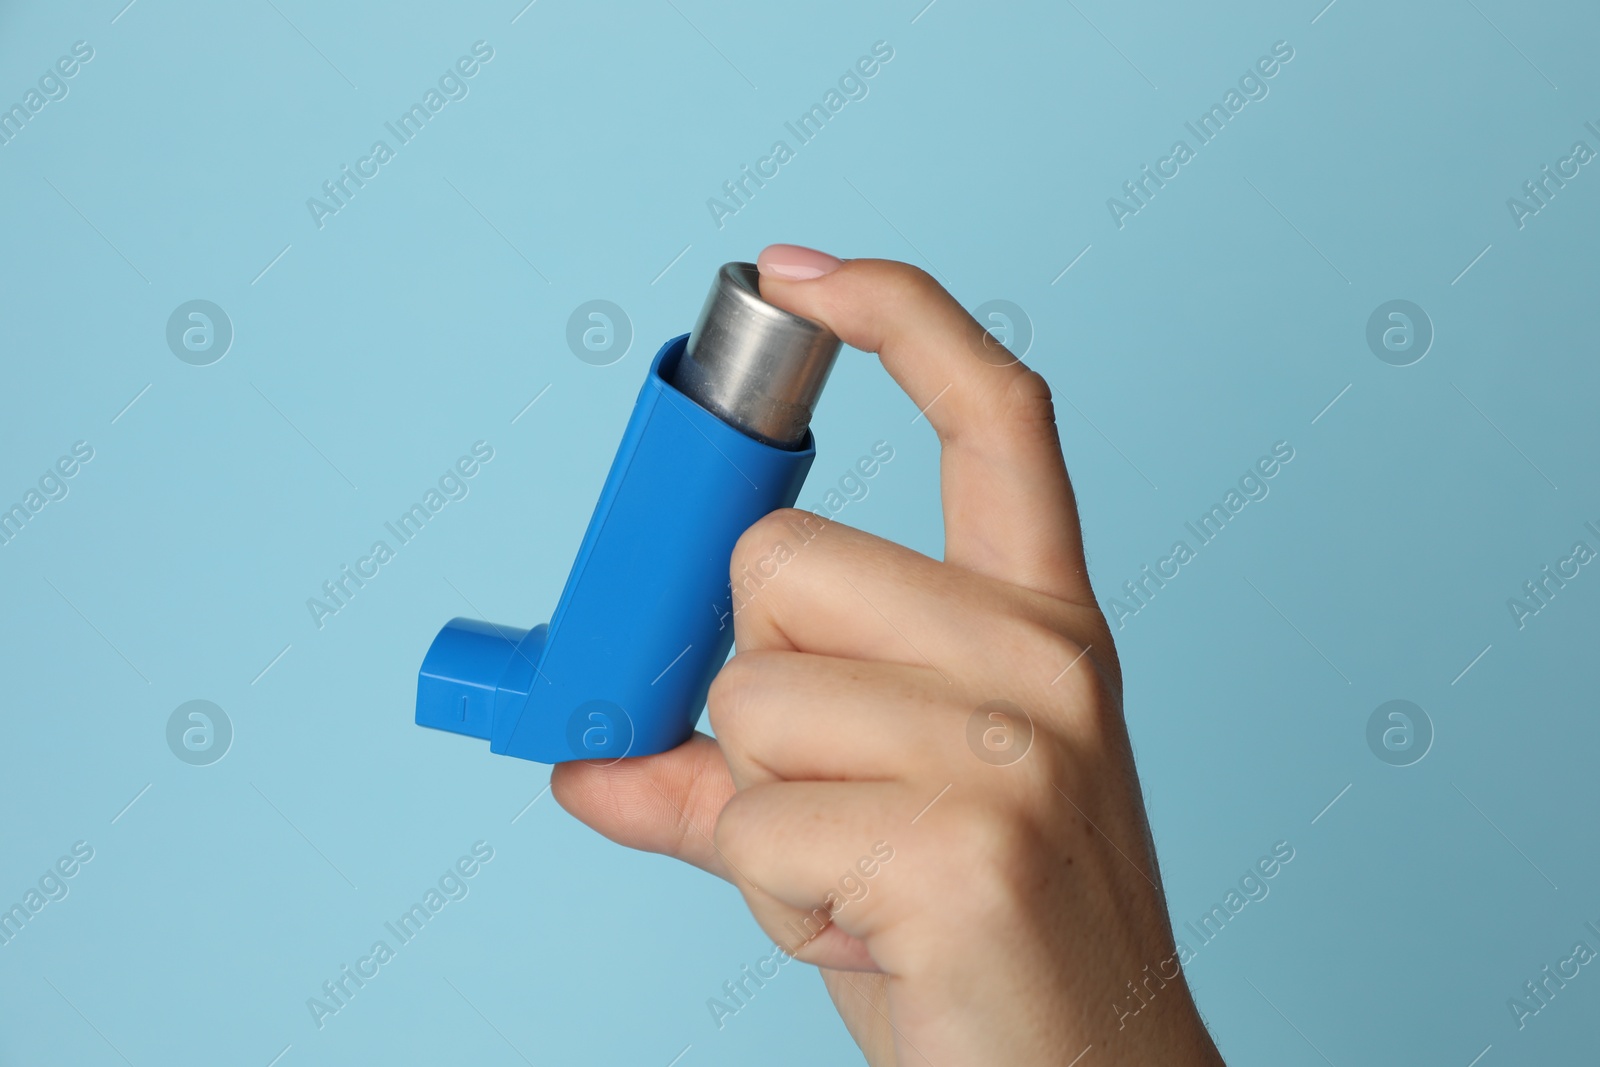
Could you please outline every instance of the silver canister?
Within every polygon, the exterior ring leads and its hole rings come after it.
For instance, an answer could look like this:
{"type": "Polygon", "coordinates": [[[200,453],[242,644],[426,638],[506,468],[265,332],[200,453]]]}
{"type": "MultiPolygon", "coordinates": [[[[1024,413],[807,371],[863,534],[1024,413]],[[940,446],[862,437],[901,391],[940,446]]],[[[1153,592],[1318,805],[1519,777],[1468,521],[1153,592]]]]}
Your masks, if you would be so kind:
{"type": "Polygon", "coordinates": [[[824,326],[774,306],[759,297],[759,273],[753,263],[733,262],[721,266],[671,381],[677,389],[749,436],[781,448],[794,449],[803,445],[816,403],[840,350],[841,340],[824,326]]]}

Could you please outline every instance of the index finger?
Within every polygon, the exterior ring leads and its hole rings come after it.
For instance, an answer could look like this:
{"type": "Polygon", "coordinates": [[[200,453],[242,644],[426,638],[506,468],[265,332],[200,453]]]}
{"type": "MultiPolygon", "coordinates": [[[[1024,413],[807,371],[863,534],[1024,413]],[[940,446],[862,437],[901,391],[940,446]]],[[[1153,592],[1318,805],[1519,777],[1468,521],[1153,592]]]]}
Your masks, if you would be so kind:
{"type": "Polygon", "coordinates": [[[763,299],[794,313],[825,324],[849,346],[879,354],[882,364],[930,422],[941,441],[941,487],[945,526],[945,558],[950,563],[997,579],[1078,603],[1094,603],[1084,564],[1079,519],[1056,428],[1049,388],[1044,379],[1017,360],[980,356],[998,351],[984,329],[930,275],[906,263],[869,259],[843,261],[797,246],[771,245],[758,258],[763,299]]]}

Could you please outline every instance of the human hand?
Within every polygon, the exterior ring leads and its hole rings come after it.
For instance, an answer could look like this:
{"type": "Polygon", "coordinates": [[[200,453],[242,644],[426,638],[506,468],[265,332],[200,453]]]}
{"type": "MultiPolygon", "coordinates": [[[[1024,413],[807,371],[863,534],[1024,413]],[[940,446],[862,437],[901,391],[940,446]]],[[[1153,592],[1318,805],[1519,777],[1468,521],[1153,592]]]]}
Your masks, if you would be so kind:
{"type": "Polygon", "coordinates": [[[1068,1064],[1092,1047],[1089,1065],[1221,1063],[1174,961],[1174,944],[1122,712],[1120,666],[1086,574],[1078,519],[1044,380],[988,341],[982,328],[924,271],[887,260],[846,261],[780,244],[761,253],[763,298],[831,328],[847,345],[876,354],[939,434],[946,551],[943,562],[806,512],[779,511],[754,524],[737,543],[731,581],[753,589],[734,617],[737,652],[714,681],[707,704],[717,740],[701,735],[668,753],[609,764],[567,763],[554,769],[552,792],[567,811],[616,842],[686,860],[738,886],[758,923],[789,954],[817,966],[849,1031],[873,1065],[1068,1064]],[[1133,984],[1151,999],[1135,1018],[1119,1011],[1133,984]]]}

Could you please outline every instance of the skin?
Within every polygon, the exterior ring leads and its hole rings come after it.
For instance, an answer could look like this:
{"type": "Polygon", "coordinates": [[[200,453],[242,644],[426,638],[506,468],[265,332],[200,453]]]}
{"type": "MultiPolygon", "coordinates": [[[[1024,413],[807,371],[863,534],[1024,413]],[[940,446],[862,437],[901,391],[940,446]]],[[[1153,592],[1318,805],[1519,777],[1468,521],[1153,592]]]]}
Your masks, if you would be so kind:
{"type": "Polygon", "coordinates": [[[1068,1064],[1087,1050],[1082,1066],[1222,1064],[1175,963],[1173,938],[1122,710],[1121,667],[1085,570],[1080,527],[1045,381],[996,345],[950,295],[920,269],[887,260],[853,260],[819,277],[794,281],[763,274],[762,295],[772,303],[827,325],[851,347],[874,353],[939,435],[946,554],[943,562],[807,512],[774,512],[741,537],[730,568],[734,583],[770,574],[734,616],[737,652],[714,681],[707,705],[717,740],[700,734],[672,752],[605,765],[570,763],[555,768],[552,792],[566,810],[615,842],[680,858],[736,885],[763,930],[798,959],[817,966],[844,1022],[871,1065],[1068,1064]],[[1128,987],[1155,974],[1141,1008],[1128,987]]]}

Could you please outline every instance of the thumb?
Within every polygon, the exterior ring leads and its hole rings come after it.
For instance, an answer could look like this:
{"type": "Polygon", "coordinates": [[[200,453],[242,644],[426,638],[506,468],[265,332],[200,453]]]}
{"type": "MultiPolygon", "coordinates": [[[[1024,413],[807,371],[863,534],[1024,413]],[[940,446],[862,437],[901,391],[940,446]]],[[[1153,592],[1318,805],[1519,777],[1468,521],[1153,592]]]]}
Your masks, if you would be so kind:
{"type": "Polygon", "coordinates": [[[732,882],[732,870],[713,843],[716,821],[735,788],[717,741],[697,732],[688,742],[664,753],[605,764],[584,761],[558,764],[551,775],[551,793],[566,811],[610,840],[632,848],[673,856],[732,882]]]}

